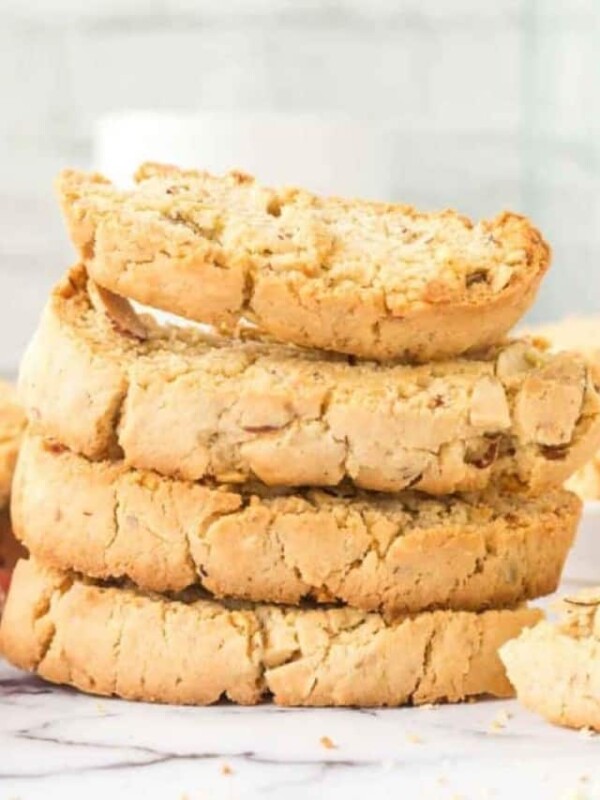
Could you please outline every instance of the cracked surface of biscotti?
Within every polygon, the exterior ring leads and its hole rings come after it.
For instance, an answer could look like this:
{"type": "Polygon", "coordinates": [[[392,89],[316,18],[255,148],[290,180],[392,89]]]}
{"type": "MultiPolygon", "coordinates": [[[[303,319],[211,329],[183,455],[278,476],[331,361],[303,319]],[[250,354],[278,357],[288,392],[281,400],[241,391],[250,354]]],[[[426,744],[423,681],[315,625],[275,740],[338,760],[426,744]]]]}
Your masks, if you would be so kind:
{"type": "Polygon", "coordinates": [[[53,293],[21,368],[20,391],[32,428],[93,459],[122,456],[130,465],[192,480],[207,478],[238,483],[256,478],[269,485],[336,485],[347,478],[367,490],[396,491],[411,487],[434,494],[482,490],[491,482],[538,492],[559,484],[590,458],[600,444],[599,370],[570,355],[551,355],[527,340],[499,345],[480,357],[418,366],[382,365],[253,340],[232,341],[208,336],[190,328],[159,326],[149,317],[136,316],[124,300],[98,290],[88,279],[84,267],[75,267],[53,293]]]}
{"type": "Polygon", "coordinates": [[[413,492],[385,495],[357,491],[303,490],[296,493],[259,487],[211,486],[169,479],[111,462],[92,462],[29,435],[23,444],[14,484],[12,511],[14,528],[30,552],[43,563],[103,579],[127,577],[144,589],[167,593],[199,584],[213,595],[294,604],[307,597],[320,602],[340,601],[359,608],[393,614],[439,607],[474,610],[512,604],[555,591],[578,522],[581,501],[561,488],[538,498],[491,493],[435,498],[413,492]]]}
{"type": "Polygon", "coordinates": [[[88,692],[156,702],[205,705],[225,697],[240,704],[253,704],[271,697],[277,704],[291,706],[390,706],[459,700],[483,694],[510,697],[511,689],[497,653],[499,646],[542,617],[541,611],[524,607],[478,613],[439,611],[391,620],[347,608],[295,608],[211,601],[192,593],[173,599],[139,593],[131,588],[99,585],[71,574],[52,571],[32,561],[21,561],[17,567],[0,627],[0,647],[10,662],[53,682],[72,685],[88,692]]]}
{"type": "Polygon", "coordinates": [[[5,508],[9,500],[11,484],[19,446],[20,440],[25,427],[25,415],[18,402],[16,392],[13,386],[0,380],[0,511],[5,508]]]}
{"type": "MultiPolygon", "coordinates": [[[[554,323],[536,327],[530,329],[530,333],[547,341],[553,349],[560,351],[567,350],[582,353],[589,359],[600,365],[600,316],[590,316],[586,317],[570,317],[554,323]]],[[[575,492],[585,500],[600,500],[600,448],[589,461],[572,475],[567,484],[568,488],[575,492]]]]}
{"type": "Polygon", "coordinates": [[[501,649],[501,656],[519,699],[525,706],[555,724],[576,728],[589,728],[600,732],[600,588],[586,590],[562,600],[562,613],[557,623],[543,621],[501,649]]]}
{"type": "Polygon", "coordinates": [[[222,177],[147,163],[138,170],[135,189],[121,191],[100,175],[67,170],[56,181],[60,202],[72,240],[97,283],[121,295],[202,322],[230,329],[245,317],[281,341],[379,360],[394,358],[424,361],[458,355],[468,350],[496,343],[520,318],[532,302],[550,260],[550,248],[526,218],[505,211],[494,219],[474,223],[453,211],[422,213],[408,206],[320,197],[299,189],[276,190],[258,185],[251,177],[235,172],[222,177]]]}

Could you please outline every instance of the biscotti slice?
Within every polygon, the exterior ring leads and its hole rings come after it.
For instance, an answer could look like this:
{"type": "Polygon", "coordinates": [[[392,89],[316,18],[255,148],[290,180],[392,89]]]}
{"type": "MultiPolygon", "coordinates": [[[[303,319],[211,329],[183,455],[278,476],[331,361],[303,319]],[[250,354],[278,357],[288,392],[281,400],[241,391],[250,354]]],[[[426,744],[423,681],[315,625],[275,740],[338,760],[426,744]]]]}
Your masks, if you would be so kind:
{"type": "MultiPolygon", "coordinates": [[[[530,329],[531,333],[537,337],[542,337],[557,351],[566,350],[575,351],[583,354],[589,359],[600,365],[600,316],[589,316],[587,317],[570,317],[558,322],[530,329]]],[[[584,499],[591,500],[600,500],[600,450],[568,480],[568,488],[575,492],[584,499]]]]}
{"type": "Polygon", "coordinates": [[[143,589],[164,592],[199,584],[213,595],[294,604],[307,597],[320,602],[341,601],[358,608],[394,614],[438,607],[475,610],[512,604],[555,591],[577,526],[581,503],[574,495],[559,489],[537,498],[489,493],[435,499],[411,492],[395,495],[309,490],[294,492],[247,486],[242,490],[226,486],[214,487],[169,479],[109,462],[93,462],[29,436],[22,448],[15,481],[12,506],[14,528],[30,552],[41,561],[60,569],[71,569],[100,579],[128,578],[143,589]]]}
{"type": "Polygon", "coordinates": [[[0,648],[10,662],[53,682],[70,684],[91,693],[157,702],[206,705],[225,697],[240,704],[253,704],[269,698],[284,706],[393,706],[459,700],[483,694],[505,697],[513,694],[498,655],[499,646],[542,617],[541,611],[524,607],[478,613],[438,611],[393,620],[345,608],[303,609],[229,602],[218,603],[194,593],[170,598],[144,594],[131,588],[102,585],[67,573],[56,572],[27,560],[17,566],[0,629],[0,648]]]}
{"type": "Polygon", "coordinates": [[[32,428],[91,458],[123,457],[128,464],[183,478],[241,482],[256,478],[269,485],[336,485],[346,478],[366,489],[397,492],[409,486],[433,494],[480,490],[493,483],[539,491],[561,483],[600,447],[600,374],[579,357],[550,354],[525,340],[497,346],[479,357],[418,366],[350,362],[347,358],[259,341],[231,341],[207,336],[190,328],[159,327],[148,317],[137,317],[125,301],[89,285],[85,269],[78,267],[55,289],[21,368],[21,392],[32,428]]]}
{"type": "Polygon", "coordinates": [[[600,588],[586,590],[563,600],[562,615],[557,624],[542,622],[502,648],[501,656],[519,699],[525,706],[555,724],[576,728],[589,728],[600,732],[600,588]]]}
{"type": "Polygon", "coordinates": [[[68,170],[58,178],[57,189],[71,238],[94,279],[104,287],[122,295],[191,319],[231,329],[240,318],[247,318],[281,341],[381,360],[395,358],[425,361],[458,355],[471,349],[494,344],[516,323],[531,304],[550,260],[550,248],[526,218],[506,212],[491,220],[474,223],[453,211],[422,213],[408,206],[320,197],[303,190],[266,188],[238,171],[221,177],[148,163],[139,169],[134,190],[119,190],[100,175],[68,170]]]}

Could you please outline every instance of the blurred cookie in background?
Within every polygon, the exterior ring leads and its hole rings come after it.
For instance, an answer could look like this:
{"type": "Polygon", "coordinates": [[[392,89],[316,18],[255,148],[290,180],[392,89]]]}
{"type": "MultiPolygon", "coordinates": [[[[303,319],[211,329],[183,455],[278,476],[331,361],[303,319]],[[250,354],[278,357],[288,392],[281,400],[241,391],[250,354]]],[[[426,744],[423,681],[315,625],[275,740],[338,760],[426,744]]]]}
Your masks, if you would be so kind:
{"type": "Polygon", "coordinates": [[[18,402],[15,388],[10,384],[0,381],[0,612],[3,606],[4,596],[8,588],[13,567],[16,561],[25,554],[25,550],[16,540],[12,532],[9,511],[9,504],[11,484],[21,439],[25,426],[25,417],[18,402]]]}
{"type": "MultiPolygon", "coordinates": [[[[596,316],[568,317],[556,322],[527,329],[524,333],[545,339],[550,345],[553,350],[571,350],[581,353],[598,364],[598,374],[600,380],[600,315],[596,316]]],[[[600,500],[600,450],[590,461],[573,475],[566,484],[567,488],[575,492],[584,500],[600,500]]]]}

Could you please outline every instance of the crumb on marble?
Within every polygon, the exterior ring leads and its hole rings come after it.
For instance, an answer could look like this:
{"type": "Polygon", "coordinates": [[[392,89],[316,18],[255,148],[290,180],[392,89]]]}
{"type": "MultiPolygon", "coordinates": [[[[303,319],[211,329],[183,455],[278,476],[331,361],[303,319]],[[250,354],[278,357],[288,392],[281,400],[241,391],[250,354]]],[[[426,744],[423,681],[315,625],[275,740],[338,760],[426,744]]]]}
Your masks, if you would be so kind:
{"type": "Polygon", "coordinates": [[[322,736],[319,741],[322,746],[326,749],[336,749],[337,746],[332,740],[329,736],[322,736]]]}
{"type": "Polygon", "coordinates": [[[225,763],[221,765],[221,769],[220,770],[222,775],[227,776],[233,775],[235,773],[234,772],[230,765],[226,763],[225,763]]]}
{"type": "Polygon", "coordinates": [[[406,739],[409,743],[416,744],[420,744],[424,743],[424,739],[420,736],[417,734],[411,732],[407,732],[409,733],[406,733],[406,739]]]}
{"type": "Polygon", "coordinates": [[[496,733],[501,731],[505,729],[508,722],[511,718],[512,714],[503,709],[499,713],[490,724],[489,733],[496,733]]]}

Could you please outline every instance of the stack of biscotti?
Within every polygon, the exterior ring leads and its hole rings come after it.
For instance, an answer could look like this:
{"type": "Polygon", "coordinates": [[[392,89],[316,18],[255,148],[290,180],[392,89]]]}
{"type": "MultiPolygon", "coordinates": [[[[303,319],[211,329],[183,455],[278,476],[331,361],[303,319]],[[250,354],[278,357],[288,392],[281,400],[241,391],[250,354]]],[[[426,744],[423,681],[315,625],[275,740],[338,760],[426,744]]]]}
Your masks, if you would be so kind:
{"type": "Polygon", "coordinates": [[[6,592],[14,564],[24,554],[24,550],[15,538],[12,532],[8,506],[13,475],[19,446],[25,425],[25,416],[18,403],[14,386],[0,380],[0,614],[2,611],[6,592]]]}
{"type": "Polygon", "coordinates": [[[15,574],[0,635],[8,659],[47,678],[101,694],[175,703],[256,702],[268,696],[285,705],[394,705],[512,694],[497,649],[542,617],[525,602],[555,590],[578,522],[581,501],[560,486],[600,444],[600,402],[594,368],[581,357],[552,353],[530,341],[503,338],[531,303],[549,262],[549,248],[526,219],[508,213],[478,225],[452,212],[423,214],[404,206],[319,198],[303,190],[269,190],[239,172],[222,177],[148,164],[138,172],[136,189],[121,191],[100,176],[66,171],[58,181],[62,207],[81,260],[56,287],[21,368],[21,394],[30,423],[15,477],[12,508],[16,531],[32,555],[15,574]],[[135,310],[130,299],[190,320],[169,326],[135,310]]]}

